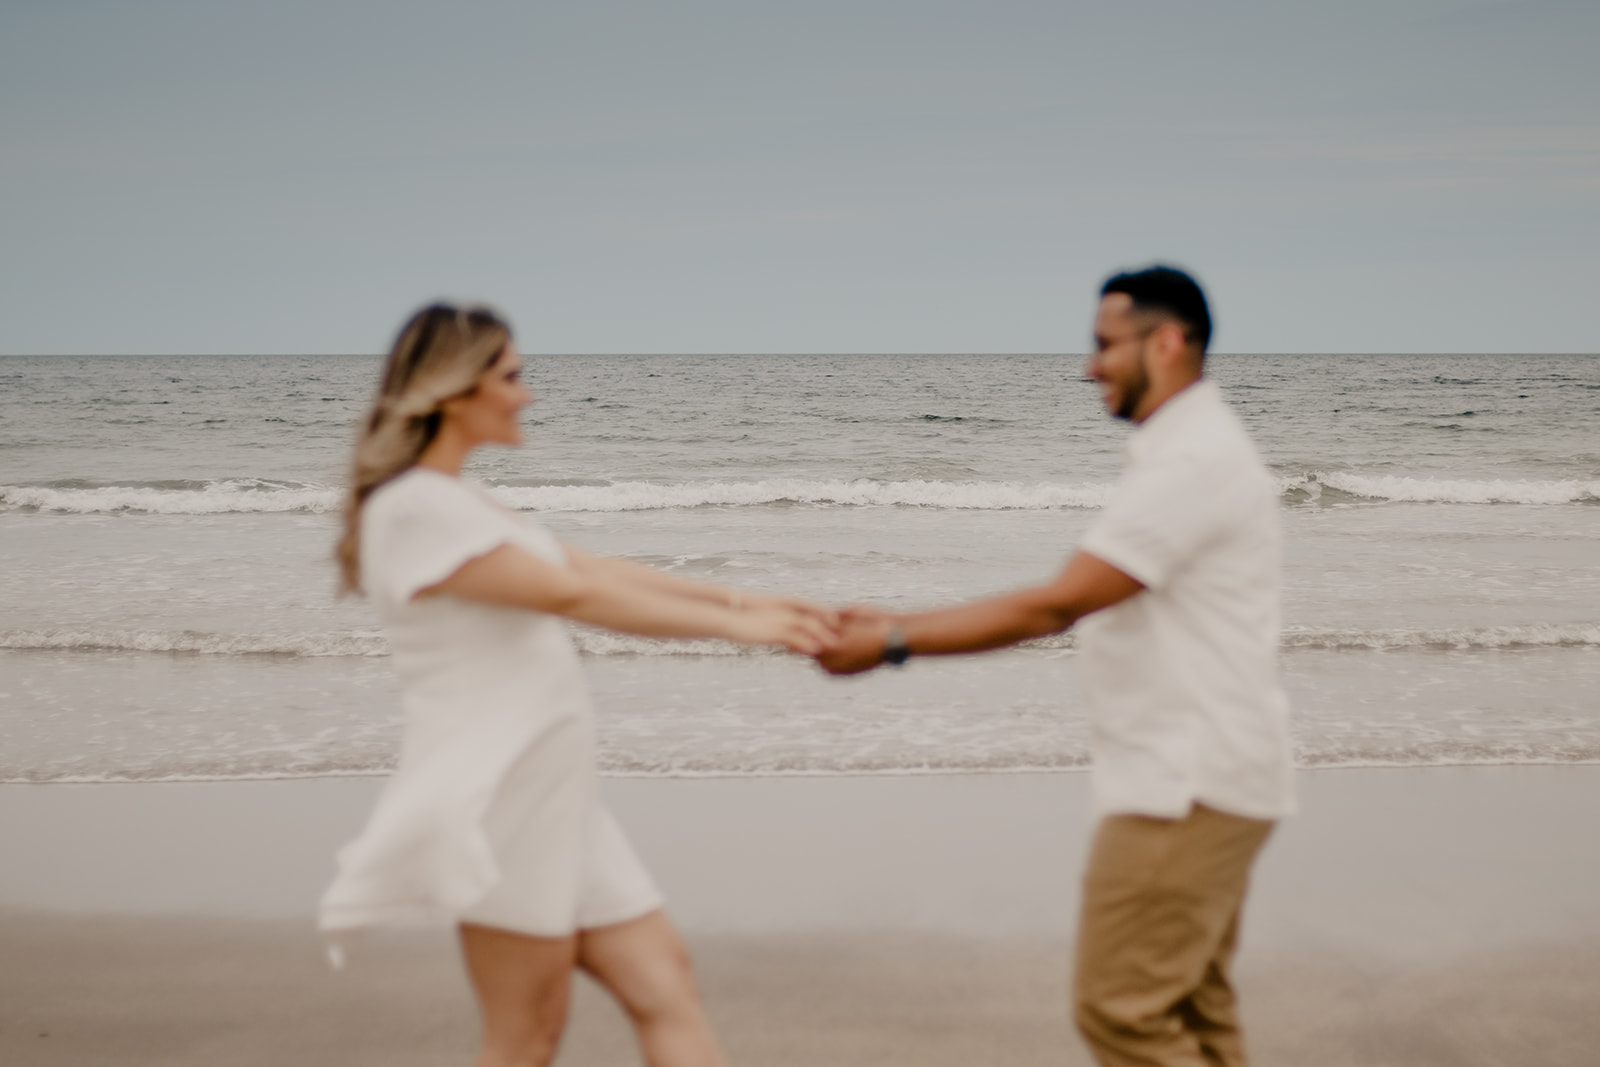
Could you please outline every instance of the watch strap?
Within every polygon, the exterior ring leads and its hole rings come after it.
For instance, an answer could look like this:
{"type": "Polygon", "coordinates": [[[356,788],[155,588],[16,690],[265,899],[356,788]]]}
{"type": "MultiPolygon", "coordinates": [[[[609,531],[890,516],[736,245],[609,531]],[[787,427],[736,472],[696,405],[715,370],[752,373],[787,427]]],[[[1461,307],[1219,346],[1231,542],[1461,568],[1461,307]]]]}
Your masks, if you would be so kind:
{"type": "Polygon", "coordinates": [[[882,662],[897,666],[903,665],[912,654],[903,629],[900,624],[895,623],[890,626],[882,656],[882,662]]]}

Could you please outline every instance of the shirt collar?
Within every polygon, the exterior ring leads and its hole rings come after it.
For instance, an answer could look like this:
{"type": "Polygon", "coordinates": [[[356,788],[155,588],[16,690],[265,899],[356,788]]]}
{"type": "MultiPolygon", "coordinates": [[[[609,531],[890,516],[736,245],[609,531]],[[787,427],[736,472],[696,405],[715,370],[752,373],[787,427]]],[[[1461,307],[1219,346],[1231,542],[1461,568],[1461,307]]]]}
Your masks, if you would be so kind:
{"type": "Polygon", "coordinates": [[[1206,409],[1221,403],[1220,391],[1210,379],[1201,378],[1167,399],[1158,409],[1137,426],[1126,442],[1126,454],[1131,460],[1146,455],[1166,441],[1183,433],[1185,427],[1206,409]]]}

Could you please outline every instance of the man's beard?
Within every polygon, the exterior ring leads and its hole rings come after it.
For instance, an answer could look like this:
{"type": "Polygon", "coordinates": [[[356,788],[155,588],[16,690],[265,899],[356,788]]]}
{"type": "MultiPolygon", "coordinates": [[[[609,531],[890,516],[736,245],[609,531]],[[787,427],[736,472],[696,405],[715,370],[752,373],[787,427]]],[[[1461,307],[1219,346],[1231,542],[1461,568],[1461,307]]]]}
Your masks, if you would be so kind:
{"type": "Polygon", "coordinates": [[[1135,372],[1122,386],[1122,393],[1117,407],[1113,412],[1114,417],[1126,421],[1132,421],[1139,404],[1150,388],[1142,353],[1135,372]]]}

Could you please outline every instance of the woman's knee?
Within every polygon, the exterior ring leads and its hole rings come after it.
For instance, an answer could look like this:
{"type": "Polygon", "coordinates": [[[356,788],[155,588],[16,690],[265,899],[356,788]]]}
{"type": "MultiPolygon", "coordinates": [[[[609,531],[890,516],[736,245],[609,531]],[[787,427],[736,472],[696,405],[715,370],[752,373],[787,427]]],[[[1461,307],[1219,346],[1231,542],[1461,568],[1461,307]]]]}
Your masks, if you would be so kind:
{"type": "Polygon", "coordinates": [[[485,1019],[483,1056],[479,1067],[543,1067],[553,1061],[567,1022],[570,994],[566,986],[549,992],[526,1005],[524,1010],[514,1013],[497,1012],[497,1017],[485,1019]]]}
{"type": "Polygon", "coordinates": [[[574,938],[539,938],[490,927],[463,924],[460,933],[466,968],[479,1002],[484,1035],[482,1067],[524,1067],[549,1063],[564,1031],[570,997],[571,974],[577,946],[574,938]]]}
{"type": "Polygon", "coordinates": [[[634,1018],[644,1020],[669,1017],[700,1010],[700,998],[689,953],[679,944],[661,951],[642,963],[638,973],[622,992],[624,1007],[634,1018]]]}
{"type": "Polygon", "coordinates": [[[632,1018],[642,1022],[700,1010],[700,998],[691,960],[686,946],[670,927],[652,925],[636,930],[597,935],[580,960],[580,964],[612,993],[632,1018]]]}

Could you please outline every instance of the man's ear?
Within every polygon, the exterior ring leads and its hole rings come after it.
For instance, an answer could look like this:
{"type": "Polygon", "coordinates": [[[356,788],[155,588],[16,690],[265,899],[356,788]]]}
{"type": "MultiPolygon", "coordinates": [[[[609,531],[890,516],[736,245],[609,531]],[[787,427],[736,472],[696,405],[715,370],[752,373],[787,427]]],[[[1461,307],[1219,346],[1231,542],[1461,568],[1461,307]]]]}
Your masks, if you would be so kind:
{"type": "Polygon", "coordinates": [[[1156,357],[1163,371],[1172,371],[1188,363],[1188,344],[1182,325],[1175,321],[1168,320],[1155,327],[1150,336],[1150,341],[1156,357]]]}

